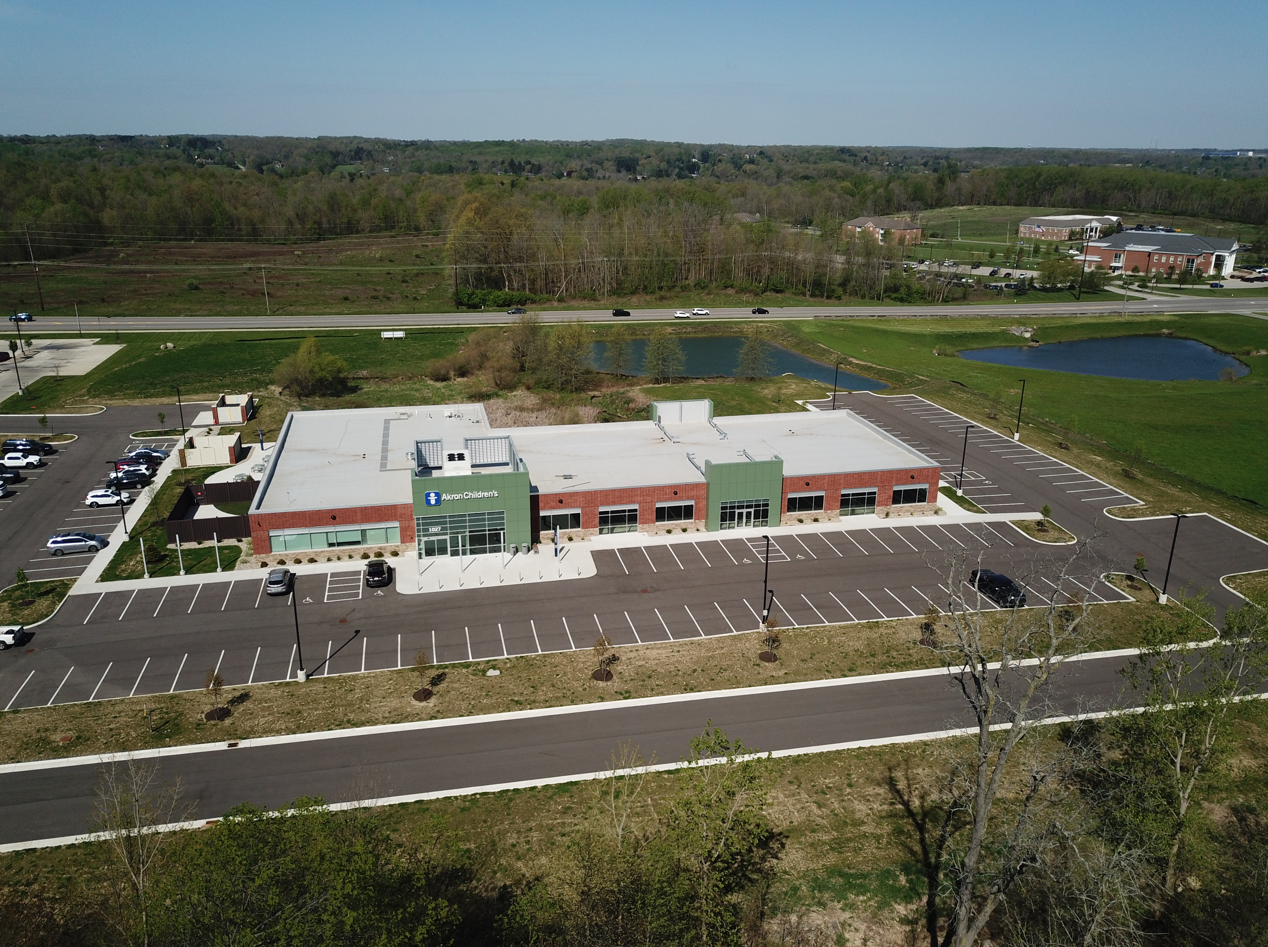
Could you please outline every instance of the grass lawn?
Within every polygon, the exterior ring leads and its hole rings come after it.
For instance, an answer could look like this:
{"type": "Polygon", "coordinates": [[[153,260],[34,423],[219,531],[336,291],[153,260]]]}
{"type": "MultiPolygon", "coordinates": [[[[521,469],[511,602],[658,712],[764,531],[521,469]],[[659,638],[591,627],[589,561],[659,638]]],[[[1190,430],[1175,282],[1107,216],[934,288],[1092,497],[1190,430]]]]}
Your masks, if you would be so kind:
{"type": "MultiPolygon", "coordinates": [[[[1240,315],[1200,315],[1104,317],[1036,320],[1036,339],[1043,342],[1165,332],[1197,340],[1238,356],[1252,369],[1250,374],[1233,382],[1211,381],[1147,382],[1034,370],[1026,371],[1025,422],[1042,422],[1059,436],[1082,437],[1119,451],[1118,465],[1155,466],[1258,506],[1268,494],[1268,426],[1262,422],[1268,411],[1268,355],[1251,353],[1268,352],[1268,323],[1240,315]]],[[[862,362],[892,369],[872,374],[945,402],[949,397],[972,402],[981,416],[995,397],[1004,416],[1015,409],[1020,392],[1019,370],[933,354],[1017,343],[1004,329],[1016,321],[919,319],[888,322],[819,320],[812,323],[789,323],[789,330],[862,362]]]]}
{"type": "Polygon", "coordinates": [[[50,617],[63,600],[75,580],[61,580],[37,581],[11,586],[0,593],[0,624],[15,624],[30,625],[50,617]]]}

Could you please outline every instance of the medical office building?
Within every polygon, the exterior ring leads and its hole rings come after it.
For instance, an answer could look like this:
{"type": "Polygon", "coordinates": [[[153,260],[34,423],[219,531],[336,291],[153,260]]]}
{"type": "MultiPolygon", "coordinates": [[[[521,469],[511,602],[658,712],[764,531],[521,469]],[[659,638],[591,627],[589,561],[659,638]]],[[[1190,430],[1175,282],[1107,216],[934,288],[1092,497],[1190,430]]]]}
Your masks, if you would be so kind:
{"type": "Polygon", "coordinates": [[[585,536],[627,532],[712,531],[824,520],[848,515],[926,513],[936,504],[940,465],[849,410],[713,418],[711,401],[655,402],[646,421],[494,429],[480,404],[292,412],[285,421],[249,513],[254,552],[262,555],[414,543],[421,558],[523,551],[554,534],[585,536]]]}

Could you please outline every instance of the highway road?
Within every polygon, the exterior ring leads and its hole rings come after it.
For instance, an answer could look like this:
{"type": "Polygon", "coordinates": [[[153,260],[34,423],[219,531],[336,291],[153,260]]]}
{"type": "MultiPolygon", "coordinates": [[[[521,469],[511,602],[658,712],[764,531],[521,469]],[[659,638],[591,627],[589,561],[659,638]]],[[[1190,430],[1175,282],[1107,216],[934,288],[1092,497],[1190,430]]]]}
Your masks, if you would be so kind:
{"type": "MultiPolygon", "coordinates": [[[[123,316],[87,322],[82,328],[93,335],[115,331],[130,332],[165,332],[178,331],[373,328],[506,324],[520,317],[496,309],[445,313],[265,315],[253,316],[123,316]]],[[[925,306],[842,306],[770,307],[769,315],[754,316],[749,308],[712,308],[710,317],[695,317],[693,321],[744,319],[888,318],[1044,317],[1122,313],[1125,307],[1122,302],[1052,303],[1020,301],[996,304],[925,306]]],[[[1237,299],[1205,297],[1196,294],[1191,298],[1139,300],[1125,304],[1127,313],[1210,312],[1249,314],[1268,312],[1268,297],[1237,299]]],[[[533,310],[543,322],[559,322],[576,319],[592,322],[612,322],[611,308],[586,310],[533,310]]],[[[78,331],[75,317],[37,315],[31,332],[78,331]]],[[[635,309],[630,312],[632,321],[672,321],[674,309],[635,309]]]]}

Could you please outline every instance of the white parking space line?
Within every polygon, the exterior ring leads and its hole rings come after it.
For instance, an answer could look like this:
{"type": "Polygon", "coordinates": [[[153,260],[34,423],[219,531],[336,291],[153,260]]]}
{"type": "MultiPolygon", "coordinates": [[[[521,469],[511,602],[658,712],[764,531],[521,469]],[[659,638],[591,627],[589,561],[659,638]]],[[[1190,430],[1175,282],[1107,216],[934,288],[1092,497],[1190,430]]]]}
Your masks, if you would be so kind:
{"type": "Polygon", "coordinates": [[[631,618],[626,610],[624,613],[632,632],[634,633],[637,643],[641,644],[643,643],[631,618]]]}
{"type": "Polygon", "coordinates": [[[888,616],[876,606],[874,602],[860,590],[857,590],[859,595],[864,598],[873,609],[875,609],[882,618],[887,618],[888,616]]]}
{"type": "Polygon", "coordinates": [[[257,593],[257,597],[254,608],[258,608],[265,585],[267,581],[267,576],[261,580],[259,591],[257,593]]]}
{"type": "Polygon", "coordinates": [[[672,635],[665,621],[657,608],[653,608],[666,633],[670,640],[674,640],[672,635]]]}
{"type": "Polygon", "coordinates": [[[96,695],[113,665],[113,662],[109,662],[98,683],[91,695],[88,702],[95,700],[96,695]]]}
{"type": "Polygon", "coordinates": [[[221,665],[225,654],[225,650],[223,648],[220,656],[213,671],[213,675],[218,674],[221,665]]]}
{"type": "Polygon", "coordinates": [[[985,527],[1005,542],[1008,546],[1013,546],[1014,544],[992,526],[986,522],[985,527]]]}
{"type": "Polygon", "coordinates": [[[849,531],[841,530],[842,534],[847,538],[865,555],[870,555],[862,546],[858,544],[856,540],[851,536],[849,531]]]}
{"type": "Polygon", "coordinates": [[[117,620],[122,621],[136,596],[138,590],[133,590],[132,594],[129,598],[128,601],[117,620]]]}
{"type": "Polygon", "coordinates": [[[701,556],[701,557],[705,562],[707,567],[711,567],[711,563],[709,561],[704,555],[702,551],[695,542],[691,542],[693,546],[701,556]]]}
{"type": "MultiPolygon", "coordinates": [[[[742,601],[748,607],[759,627],[761,627],[761,618],[748,601],[745,597],[742,601]]],[[[772,605],[779,605],[782,609],[782,603],[778,603],[772,595],[772,605]]],[[[791,619],[792,616],[788,614],[786,609],[784,609],[786,615],[791,619]]],[[[793,624],[796,624],[795,619],[793,624]]]]}
{"type": "Polygon", "coordinates": [[[919,533],[928,541],[934,545],[937,549],[941,550],[942,548],[937,542],[932,539],[919,527],[912,527],[919,533]]]}
{"type": "Polygon", "coordinates": [[[1046,604],[1051,604],[1051,600],[1047,598],[1026,583],[1022,583],[1023,588],[1027,591],[1041,599],[1046,604]]]}
{"type": "Polygon", "coordinates": [[[887,588],[883,589],[908,612],[910,616],[914,617],[917,613],[915,612],[900,599],[892,591],[887,588]]]}
{"type": "Polygon", "coordinates": [[[354,573],[328,573],[324,598],[325,603],[352,601],[360,600],[362,596],[362,573],[358,571],[354,573]]]}
{"type": "Polygon", "coordinates": [[[697,620],[695,619],[693,614],[688,607],[684,605],[684,608],[691,619],[692,619],[693,623],[702,637],[705,636],[703,631],[697,620]]]}
{"type": "Polygon", "coordinates": [[[808,598],[804,593],[800,595],[803,599],[811,608],[824,624],[828,624],[827,620],[808,598]]]}
{"type": "Polygon", "coordinates": [[[105,593],[103,591],[82,623],[86,625],[101,602],[104,598],[105,593]]]}
{"type": "Polygon", "coordinates": [[[658,572],[654,564],[651,559],[647,549],[645,546],[641,548],[646,558],[654,573],[658,572]]]}
{"type": "Polygon", "coordinates": [[[730,552],[725,543],[720,540],[719,539],[718,543],[731,559],[732,563],[737,565],[739,564],[734,557],[730,552]]]}
{"type": "Polygon", "coordinates": [[[172,586],[166,586],[159,603],[152,617],[157,617],[158,614],[172,586]]]}
{"type": "Polygon", "coordinates": [[[809,548],[805,543],[799,536],[795,536],[800,544],[805,548],[806,552],[814,559],[818,558],[809,548]]]}
{"type": "Polygon", "coordinates": [[[919,595],[936,608],[939,608],[929,597],[918,588],[913,585],[911,588],[919,595]]]}
{"type": "Polygon", "coordinates": [[[592,616],[595,622],[600,635],[606,635],[599,620],[596,614],[592,613],[592,616]]]}
{"type": "Polygon", "coordinates": [[[134,696],[139,686],[141,680],[151,660],[148,656],[128,697],[134,696]]]}
{"type": "Polygon", "coordinates": [[[67,672],[61,683],[59,685],[50,698],[46,706],[52,706],[61,689],[69,678],[74,669],[73,665],[67,672]]]}
{"type": "Polygon", "coordinates": [[[536,629],[534,620],[530,618],[530,624],[537,650],[540,655],[541,652],[541,646],[536,629]]]}
{"type": "MultiPolygon", "coordinates": [[[[368,642],[368,636],[363,637],[363,649],[361,665],[361,673],[365,673],[366,658],[366,654],[368,642]]],[[[505,651],[505,644],[504,646],[504,653],[505,651]]]]}
{"type": "Polygon", "coordinates": [[[1098,501],[1123,498],[1121,499],[1128,499],[1127,495],[1119,493],[1100,497],[1080,498],[1082,502],[1094,502],[1098,501]]]}
{"type": "Polygon", "coordinates": [[[874,539],[883,546],[886,550],[892,554],[893,550],[877,536],[873,533],[871,529],[864,530],[874,539]]]}
{"type": "MultiPolygon", "coordinates": [[[[508,657],[508,654],[505,639],[502,625],[499,621],[497,625],[504,654],[504,657],[508,657]]],[[[364,653],[363,655],[363,665],[364,663],[364,653]]]]}
{"type": "Polygon", "coordinates": [[[562,618],[563,624],[570,643],[570,648],[575,649],[575,643],[571,635],[566,618],[561,616],[562,618]]]}
{"type": "Polygon", "coordinates": [[[224,611],[236,580],[231,580],[227,589],[225,597],[220,610],[224,611]]]}
{"type": "Polygon", "coordinates": [[[182,672],[188,657],[188,653],[185,653],[175,675],[171,686],[168,692],[173,694],[178,684],[179,678],[182,672]]]}
{"type": "Polygon", "coordinates": [[[825,533],[819,532],[814,534],[824,541],[838,556],[843,558],[843,555],[838,548],[827,539],[825,533]]]}
{"type": "Polygon", "coordinates": [[[732,624],[730,620],[717,602],[714,602],[715,606],[726,622],[731,629],[732,633],[735,633],[736,630],[732,624]]]}
{"type": "Polygon", "coordinates": [[[620,553],[619,548],[612,551],[614,551],[626,575],[629,575],[629,571],[620,553]]]}
{"type": "Polygon", "coordinates": [[[187,611],[187,614],[191,613],[195,603],[204,584],[200,583],[196,588],[195,594],[193,598],[187,611]]]}
{"type": "MultiPolygon", "coordinates": [[[[253,683],[254,676],[258,664],[258,660],[263,646],[258,646],[256,655],[249,676],[247,684],[249,685],[253,683]]],[[[398,637],[398,668],[399,666],[399,635],[398,637]]]]}
{"type": "Polygon", "coordinates": [[[850,617],[851,621],[857,622],[858,620],[850,610],[834,593],[830,592],[828,593],[846,613],[850,617]]]}
{"type": "MultiPolygon", "coordinates": [[[[296,651],[298,644],[293,644],[290,660],[288,664],[288,669],[286,677],[287,681],[291,680],[293,666],[295,661],[296,651]]],[[[433,638],[433,645],[434,643],[434,636],[433,638]]]]}
{"type": "Polygon", "coordinates": [[[901,531],[896,528],[892,528],[890,535],[895,536],[900,539],[910,547],[913,551],[917,551],[915,546],[903,536],[901,531]]]}
{"type": "Polygon", "coordinates": [[[955,542],[962,548],[968,548],[962,543],[942,526],[938,525],[935,527],[940,530],[951,539],[955,542]]]}
{"type": "Polygon", "coordinates": [[[26,678],[13,695],[8,703],[5,707],[5,711],[9,710],[36,671],[32,669],[26,678]]]}
{"type": "Polygon", "coordinates": [[[674,551],[672,544],[667,544],[665,548],[669,551],[672,557],[674,558],[680,569],[685,571],[685,567],[684,567],[674,551]]]}
{"type": "MultiPolygon", "coordinates": [[[[323,666],[323,676],[328,676],[329,674],[331,653],[333,641],[328,639],[328,647],[326,659],[323,666]]],[[[469,660],[470,658],[470,646],[469,631],[468,633],[468,638],[469,660]]]]}

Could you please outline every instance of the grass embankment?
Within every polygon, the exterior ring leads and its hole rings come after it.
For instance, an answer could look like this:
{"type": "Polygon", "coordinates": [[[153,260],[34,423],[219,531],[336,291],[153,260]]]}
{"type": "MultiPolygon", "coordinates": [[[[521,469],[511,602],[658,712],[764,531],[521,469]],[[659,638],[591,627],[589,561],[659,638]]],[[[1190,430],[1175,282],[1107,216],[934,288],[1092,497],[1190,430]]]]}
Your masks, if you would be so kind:
{"type": "MultiPolygon", "coordinates": [[[[1268,427],[1261,422],[1268,408],[1268,323],[1238,315],[1192,315],[1038,319],[1035,337],[1042,342],[1164,332],[1201,341],[1238,357],[1252,368],[1249,375],[1234,381],[1149,382],[1027,369],[1022,442],[1054,454],[1147,502],[1125,515],[1143,515],[1207,509],[1259,535],[1268,535],[1268,518],[1259,503],[1268,492],[1268,427]]],[[[888,381],[900,391],[921,394],[986,426],[1001,431],[1019,402],[1019,369],[933,354],[1017,343],[1006,331],[1007,320],[917,320],[888,323],[831,321],[789,324],[788,329],[854,360],[856,369],[888,381]]]]}
{"type": "Polygon", "coordinates": [[[1268,571],[1261,571],[1228,577],[1226,584],[1245,597],[1268,607],[1268,571]]]}
{"type": "Polygon", "coordinates": [[[944,496],[963,509],[972,513],[986,514],[985,510],[950,485],[945,483],[940,485],[938,491],[940,496],[944,496]]]}
{"type": "MultiPolygon", "coordinates": [[[[180,552],[168,547],[165,520],[187,485],[202,483],[212,474],[228,468],[220,467],[201,467],[175,470],[156,492],[153,500],[143,513],[140,522],[130,521],[130,537],[117,548],[101,575],[101,581],[111,581],[144,578],[146,565],[151,578],[178,575],[183,567],[187,574],[214,573],[217,567],[216,549],[212,543],[195,544],[183,542],[180,552]],[[143,538],[146,544],[144,564],[140,544],[143,538]]],[[[226,570],[232,569],[242,552],[242,547],[234,542],[222,542],[219,546],[219,559],[221,567],[226,570]]]]}
{"type": "MultiPolygon", "coordinates": [[[[314,678],[302,685],[291,682],[227,688],[223,700],[249,690],[251,695],[226,722],[206,723],[201,716],[211,705],[208,695],[198,692],[62,705],[0,714],[0,762],[36,759],[432,719],[851,676],[941,666],[938,657],[919,645],[919,618],[886,622],[783,630],[779,663],[765,664],[756,659],[761,647],[759,633],[620,648],[613,681],[603,685],[590,679],[594,658],[585,651],[453,664],[427,670],[425,677],[445,672],[435,698],[423,705],[411,700],[420,676],[408,670],[314,678]],[[494,678],[484,673],[493,667],[502,672],[494,678]]],[[[1095,634],[1086,647],[1093,651],[1134,645],[1151,605],[1109,604],[1094,607],[1095,634]]]]}
{"type": "Polygon", "coordinates": [[[69,592],[74,580],[62,579],[58,580],[35,581],[9,587],[0,593],[0,624],[15,624],[30,625],[48,618],[53,614],[69,592]]]}

